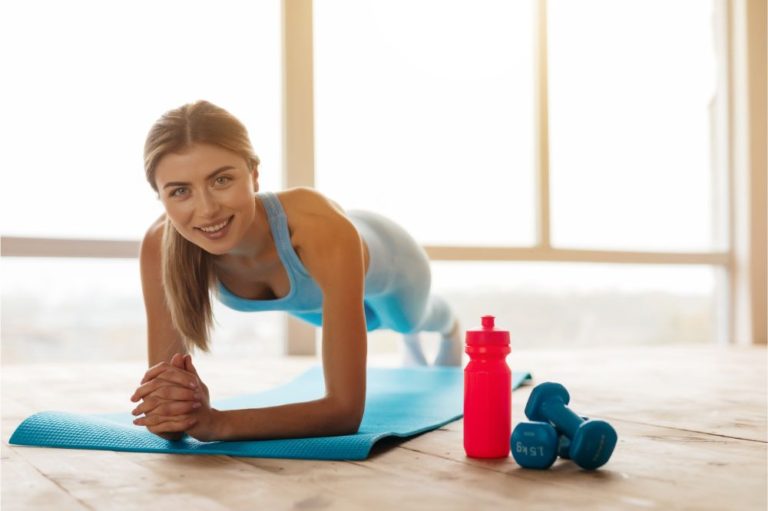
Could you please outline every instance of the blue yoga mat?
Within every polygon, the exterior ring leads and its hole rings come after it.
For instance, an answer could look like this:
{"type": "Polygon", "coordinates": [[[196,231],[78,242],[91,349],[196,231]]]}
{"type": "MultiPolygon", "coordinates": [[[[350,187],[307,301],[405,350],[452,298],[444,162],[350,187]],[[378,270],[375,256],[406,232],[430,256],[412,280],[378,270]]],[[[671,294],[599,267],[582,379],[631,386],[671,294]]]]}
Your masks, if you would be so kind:
{"type": "MultiPolygon", "coordinates": [[[[362,460],[367,458],[374,443],[385,437],[409,437],[436,428],[463,417],[463,371],[459,368],[416,367],[412,368],[368,368],[366,407],[359,431],[355,435],[271,440],[201,442],[187,436],[178,441],[169,441],[155,435],[142,426],[131,424],[134,417],[129,412],[103,415],[81,415],[56,411],[48,411],[35,414],[24,420],[14,432],[8,442],[17,445],[138,452],[227,455],[253,457],[329,460],[362,460]]],[[[212,406],[220,410],[262,407],[318,399],[324,395],[324,381],[321,367],[313,367],[289,383],[260,393],[215,401],[212,406]]],[[[513,389],[530,379],[530,374],[514,372],[513,389]]]]}

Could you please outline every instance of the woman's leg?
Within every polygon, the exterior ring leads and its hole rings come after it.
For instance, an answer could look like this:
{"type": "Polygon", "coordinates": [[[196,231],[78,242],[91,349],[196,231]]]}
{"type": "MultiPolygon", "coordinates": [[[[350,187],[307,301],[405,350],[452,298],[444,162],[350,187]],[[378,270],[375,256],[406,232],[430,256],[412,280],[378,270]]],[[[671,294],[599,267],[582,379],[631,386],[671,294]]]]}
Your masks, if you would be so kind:
{"type": "Polygon", "coordinates": [[[419,332],[438,332],[441,337],[437,355],[434,365],[460,365],[463,349],[459,324],[448,304],[438,295],[428,295],[424,301],[417,298],[422,294],[416,286],[410,286],[387,294],[366,299],[367,303],[376,313],[383,327],[392,329],[404,335],[404,365],[426,365],[426,360],[421,343],[419,332]]]}
{"type": "Polygon", "coordinates": [[[461,336],[461,329],[458,320],[448,304],[440,297],[436,295],[432,295],[429,302],[427,312],[424,318],[424,323],[420,328],[421,331],[436,331],[440,333],[440,342],[437,355],[434,364],[439,366],[448,365],[460,365],[464,348],[461,336]]]}
{"type": "Polygon", "coordinates": [[[431,275],[428,257],[422,247],[403,229],[393,222],[379,215],[366,212],[349,212],[350,216],[368,245],[371,260],[366,278],[366,304],[374,310],[383,327],[404,334],[406,353],[406,362],[421,364],[426,363],[417,334],[422,331],[437,332],[441,333],[441,343],[435,363],[441,365],[459,365],[463,348],[459,334],[459,328],[454,314],[447,302],[440,297],[430,293],[431,275]]]}

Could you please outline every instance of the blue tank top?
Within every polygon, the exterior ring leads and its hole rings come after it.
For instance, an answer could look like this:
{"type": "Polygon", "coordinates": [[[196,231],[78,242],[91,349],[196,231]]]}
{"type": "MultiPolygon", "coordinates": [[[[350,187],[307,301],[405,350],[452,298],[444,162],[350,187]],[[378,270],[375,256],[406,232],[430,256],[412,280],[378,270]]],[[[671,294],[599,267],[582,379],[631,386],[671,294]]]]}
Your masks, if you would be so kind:
{"type": "Polygon", "coordinates": [[[322,299],[322,291],[301,262],[292,245],[285,212],[276,194],[271,192],[264,192],[257,195],[266,209],[269,224],[279,257],[286,270],[290,284],[290,290],[287,295],[281,298],[264,300],[255,300],[242,298],[229,291],[219,280],[218,284],[218,299],[226,306],[235,310],[247,312],[283,310],[290,312],[317,325],[321,325],[322,299]]]}

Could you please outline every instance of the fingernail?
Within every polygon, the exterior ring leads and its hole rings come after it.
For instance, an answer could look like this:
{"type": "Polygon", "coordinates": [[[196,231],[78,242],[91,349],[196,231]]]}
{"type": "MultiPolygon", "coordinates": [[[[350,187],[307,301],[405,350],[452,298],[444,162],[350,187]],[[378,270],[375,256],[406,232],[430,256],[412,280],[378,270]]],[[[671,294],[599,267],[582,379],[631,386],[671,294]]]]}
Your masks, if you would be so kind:
{"type": "Polygon", "coordinates": [[[194,402],[192,406],[193,408],[197,408],[201,407],[201,403],[197,402],[194,402]]]}
{"type": "Polygon", "coordinates": [[[196,392],[195,391],[194,396],[196,399],[200,399],[201,398],[201,394],[200,392],[196,392]]]}
{"type": "Polygon", "coordinates": [[[197,386],[194,382],[190,382],[189,384],[191,388],[197,388],[197,386]]]}

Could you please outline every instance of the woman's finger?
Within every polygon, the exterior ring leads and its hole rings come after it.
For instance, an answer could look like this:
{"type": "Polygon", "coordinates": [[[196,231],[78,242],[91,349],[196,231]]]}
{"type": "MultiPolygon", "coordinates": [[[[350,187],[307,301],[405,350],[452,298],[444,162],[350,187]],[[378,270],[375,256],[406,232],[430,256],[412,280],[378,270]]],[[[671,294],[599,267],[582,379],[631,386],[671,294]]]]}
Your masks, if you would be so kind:
{"type": "Polygon", "coordinates": [[[169,420],[154,422],[151,424],[140,424],[135,421],[133,422],[139,425],[145,425],[151,433],[183,432],[193,427],[199,420],[195,418],[185,417],[187,418],[169,418],[169,420]]]}
{"type": "Polygon", "coordinates": [[[196,383],[197,375],[182,368],[165,363],[161,363],[165,366],[159,364],[146,372],[140,383],[143,384],[148,382],[158,377],[184,385],[191,383],[196,383]]]}
{"type": "Polygon", "coordinates": [[[144,383],[154,378],[169,368],[173,367],[169,362],[163,361],[151,367],[146,371],[141,383],[144,383]]]}
{"type": "Polygon", "coordinates": [[[190,429],[198,423],[198,419],[189,418],[181,421],[168,421],[148,428],[150,432],[155,433],[184,432],[190,429]]]}
{"type": "Polygon", "coordinates": [[[166,400],[183,401],[202,401],[202,392],[198,389],[185,388],[174,384],[160,385],[155,391],[150,393],[147,397],[151,396],[166,400]]]}
{"type": "Polygon", "coordinates": [[[171,361],[163,361],[153,366],[146,371],[141,383],[143,383],[156,377],[160,374],[170,369],[176,369],[184,372],[184,359],[185,357],[177,353],[172,357],[171,361]]]}
{"type": "Polygon", "coordinates": [[[202,406],[199,401],[186,401],[166,400],[149,397],[132,411],[132,415],[136,416],[144,414],[152,414],[162,416],[177,416],[192,413],[202,406]]]}
{"type": "Polygon", "coordinates": [[[199,376],[195,367],[192,362],[192,360],[191,355],[186,355],[183,360],[184,361],[185,369],[192,374],[193,374],[198,377],[200,377],[199,376]]]}
{"type": "Polygon", "coordinates": [[[166,372],[160,374],[155,380],[161,380],[184,388],[197,389],[199,386],[197,377],[187,373],[181,374],[177,372],[166,371],[166,372]]]}
{"type": "Polygon", "coordinates": [[[158,378],[156,378],[138,388],[131,397],[131,401],[136,402],[147,397],[147,396],[152,395],[166,399],[181,400],[194,400],[200,398],[202,395],[199,389],[187,386],[183,386],[158,378]]]}
{"type": "Polygon", "coordinates": [[[191,415],[165,416],[161,415],[151,414],[134,419],[133,423],[139,425],[148,426],[156,426],[161,424],[165,422],[182,422],[193,417],[191,415]]]}
{"type": "Polygon", "coordinates": [[[170,361],[171,364],[179,368],[184,369],[184,358],[186,355],[181,353],[177,353],[172,356],[172,357],[170,361]]]}

